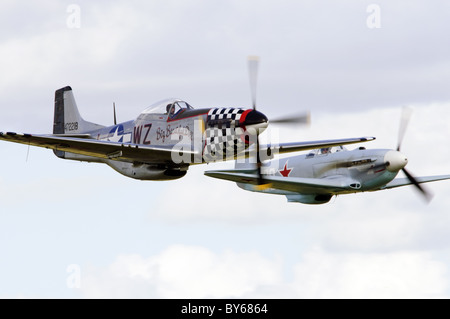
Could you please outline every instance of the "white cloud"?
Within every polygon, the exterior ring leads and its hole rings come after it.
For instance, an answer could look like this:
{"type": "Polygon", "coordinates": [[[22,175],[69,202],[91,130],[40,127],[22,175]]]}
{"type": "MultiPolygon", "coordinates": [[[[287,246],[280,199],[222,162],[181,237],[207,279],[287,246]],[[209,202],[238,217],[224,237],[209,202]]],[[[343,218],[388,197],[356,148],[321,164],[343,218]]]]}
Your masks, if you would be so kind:
{"type": "Polygon", "coordinates": [[[304,254],[304,261],[295,267],[295,295],[300,298],[442,298],[447,298],[446,291],[448,287],[447,266],[441,262],[434,260],[430,253],[423,252],[403,251],[381,254],[374,253],[368,254],[332,254],[317,249],[304,254]]]}
{"type": "MultiPolygon", "coordinates": [[[[104,6],[100,9],[82,6],[81,17],[84,24],[78,29],[70,29],[64,22],[69,13],[66,13],[64,6],[59,6],[60,12],[49,11],[50,21],[63,21],[46,32],[36,33],[28,33],[21,37],[10,38],[0,44],[0,67],[3,71],[0,77],[0,89],[15,88],[27,78],[27,84],[38,88],[49,82],[68,80],[72,83],[76,80],[90,80],[86,76],[93,65],[97,67],[109,65],[113,60],[120,45],[136,26],[134,22],[137,12],[128,6],[115,6],[104,6]]],[[[44,22],[45,16],[38,16],[39,20],[34,20],[40,27],[44,22]]]]}
{"type": "Polygon", "coordinates": [[[281,263],[276,260],[270,260],[262,257],[257,253],[250,252],[242,253],[227,251],[220,253],[214,253],[203,247],[180,245],[172,245],[160,254],[147,258],[137,255],[120,256],[110,265],[105,269],[87,269],[82,278],[82,292],[84,297],[95,298],[101,297],[110,298],[147,298],[151,296],[158,298],[233,298],[256,292],[260,286],[272,285],[280,281],[281,271],[281,263]]]}
{"type": "Polygon", "coordinates": [[[138,255],[122,255],[106,268],[86,269],[83,273],[81,290],[83,297],[94,298],[275,298],[446,298],[447,279],[447,265],[434,259],[430,253],[403,251],[381,254],[330,253],[318,248],[312,249],[303,254],[302,261],[291,267],[294,275],[289,280],[283,272],[283,264],[280,259],[264,258],[259,253],[251,252],[240,253],[229,251],[215,253],[203,247],[195,246],[173,245],[157,255],[146,258],[138,255]]]}

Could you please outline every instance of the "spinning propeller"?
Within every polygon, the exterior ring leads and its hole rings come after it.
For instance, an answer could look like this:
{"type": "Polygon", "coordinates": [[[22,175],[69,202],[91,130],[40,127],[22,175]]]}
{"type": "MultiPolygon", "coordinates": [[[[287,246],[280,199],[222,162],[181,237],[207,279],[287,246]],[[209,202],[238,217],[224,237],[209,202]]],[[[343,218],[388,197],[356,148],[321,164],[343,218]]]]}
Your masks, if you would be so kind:
{"type": "Polygon", "coordinates": [[[407,107],[403,107],[399,130],[397,148],[386,153],[384,159],[384,163],[371,167],[370,170],[376,171],[380,169],[386,169],[391,172],[396,173],[401,170],[403,171],[407,178],[418,190],[424,197],[427,202],[431,201],[432,196],[424,187],[419,184],[417,180],[405,167],[408,163],[408,159],[405,155],[401,153],[401,148],[403,141],[412,113],[412,109],[407,107]]]}
{"type": "MultiPolygon", "coordinates": [[[[248,56],[248,66],[250,86],[251,96],[253,111],[249,115],[252,113],[259,116],[261,115],[266,117],[256,110],[256,101],[257,81],[259,65],[260,60],[258,56],[248,56]]],[[[260,130],[266,128],[269,122],[268,120],[262,123],[260,121],[258,125],[251,126],[255,129],[254,133],[256,136],[256,164],[258,176],[258,184],[261,188],[268,187],[268,184],[264,182],[262,172],[262,163],[260,155],[260,145],[259,138],[260,130]]],[[[287,125],[286,124],[310,124],[310,114],[309,113],[305,114],[297,114],[269,121],[270,123],[287,125]]],[[[245,122],[249,123],[250,120],[248,115],[245,122]]]]}
{"type": "MultiPolygon", "coordinates": [[[[259,65],[259,56],[248,56],[248,66],[250,86],[251,95],[253,111],[256,111],[256,99],[257,81],[257,77],[259,65]]],[[[256,155],[258,178],[258,185],[264,185],[264,183],[261,171],[262,164],[260,156],[259,136],[260,132],[260,128],[255,128],[256,142],[256,155]]]]}
{"type": "MultiPolygon", "coordinates": [[[[412,109],[407,107],[403,107],[401,121],[399,131],[397,150],[398,153],[401,154],[400,152],[403,141],[407,127],[409,123],[412,113],[412,109]]],[[[424,187],[420,185],[414,176],[403,166],[401,169],[408,179],[419,191],[424,197],[427,202],[431,201],[432,195],[424,187]]]]}

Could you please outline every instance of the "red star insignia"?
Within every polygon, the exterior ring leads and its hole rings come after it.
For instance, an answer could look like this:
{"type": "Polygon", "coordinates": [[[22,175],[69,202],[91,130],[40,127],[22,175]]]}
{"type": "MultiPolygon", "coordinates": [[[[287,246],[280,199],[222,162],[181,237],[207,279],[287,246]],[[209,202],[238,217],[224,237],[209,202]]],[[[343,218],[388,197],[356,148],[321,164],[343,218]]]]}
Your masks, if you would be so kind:
{"type": "Polygon", "coordinates": [[[290,169],[287,168],[288,161],[287,160],[284,166],[283,170],[279,170],[279,173],[284,177],[288,177],[292,170],[292,168],[290,169]]]}

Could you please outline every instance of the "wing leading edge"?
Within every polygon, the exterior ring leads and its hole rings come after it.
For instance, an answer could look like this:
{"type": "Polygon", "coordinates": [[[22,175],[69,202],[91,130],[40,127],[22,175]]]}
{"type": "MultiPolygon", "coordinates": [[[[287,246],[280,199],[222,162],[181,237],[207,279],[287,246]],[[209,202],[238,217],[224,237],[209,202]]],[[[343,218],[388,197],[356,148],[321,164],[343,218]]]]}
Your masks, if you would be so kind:
{"type": "Polygon", "coordinates": [[[265,145],[260,147],[261,151],[265,151],[269,152],[282,154],[286,153],[303,151],[307,150],[337,146],[359,143],[367,142],[372,141],[376,139],[375,137],[362,137],[358,138],[337,139],[329,140],[310,141],[304,142],[282,143],[278,145],[265,145]]]}
{"type": "MultiPolygon", "coordinates": [[[[351,181],[345,178],[332,178],[322,179],[306,178],[284,177],[265,175],[263,178],[265,183],[269,185],[268,188],[300,193],[307,194],[329,194],[351,189],[350,187],[351,181]]],[[[257,185],[260,181],[256,170],[237,170],[223,170],[207,171],[203,174],[210,177],[246,184],[257,185]]]]}
{"type": "MultiPolygon", "coordinates": [[[[4,133],[0,131],[0,139],[7,141],[40,147],[61,151],[107,159],[115,159],[125,161],[151,163],[173,163],[172,156],[175,152],[179,157],[181,150],[173,150],[173,146],[151,146],[104,141],[86,138],[54,136],[50,135],[40,135],[22,134],[10,132],[4,133]]],[[[196,155],[194,152],[183,150],[183,154],[196,155]]]]}

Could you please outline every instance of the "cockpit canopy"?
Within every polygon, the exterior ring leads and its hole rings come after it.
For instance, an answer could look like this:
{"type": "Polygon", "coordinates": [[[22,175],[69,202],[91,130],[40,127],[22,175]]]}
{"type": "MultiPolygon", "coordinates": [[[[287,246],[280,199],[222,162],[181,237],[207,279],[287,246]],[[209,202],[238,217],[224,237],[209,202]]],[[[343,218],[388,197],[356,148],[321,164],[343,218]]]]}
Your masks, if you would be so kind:
{"type": "Polygon", "coordinates": [[[143,111],[142,114],[170,114],[168,113],[176,114],[183,110],[187,110],[185,109],[191,110],[194,108],[191,106],[186,102],[179,99],[167,99],[158,102],[152,105],[143,111]]]}
{"type": "Polygon", "coordinates": [[[343,146],[335,146],[333,147],[326,147],[318,149],[313,150],[309,153],[307,154],[307,158],[316,157],[314,156],[328,155],[328,154],[340,152],[348,150],[343,146]]]}

